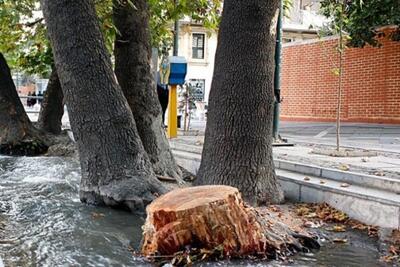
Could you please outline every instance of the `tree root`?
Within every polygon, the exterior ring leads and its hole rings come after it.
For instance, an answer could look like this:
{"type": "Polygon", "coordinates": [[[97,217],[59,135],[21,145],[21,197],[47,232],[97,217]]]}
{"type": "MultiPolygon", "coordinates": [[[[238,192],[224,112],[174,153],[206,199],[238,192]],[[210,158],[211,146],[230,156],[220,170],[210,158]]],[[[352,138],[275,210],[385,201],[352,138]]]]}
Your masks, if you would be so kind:
{"type": "Polygon", "coordinates": [[[48,149],[48,145],[43,142],[44,141],[38,140],[24,140],[13,144],[12,143],[6,144],[0,144],[0,154],[12,156],[35,156],[40,155],[46,153],[48,149]]]}

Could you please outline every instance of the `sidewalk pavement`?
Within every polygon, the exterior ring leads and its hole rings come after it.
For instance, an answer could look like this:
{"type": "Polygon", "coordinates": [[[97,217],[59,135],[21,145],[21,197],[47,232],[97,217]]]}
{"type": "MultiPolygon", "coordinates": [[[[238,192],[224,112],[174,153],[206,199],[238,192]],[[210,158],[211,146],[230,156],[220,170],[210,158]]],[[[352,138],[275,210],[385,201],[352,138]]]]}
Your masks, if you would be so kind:
{"type": "MultiPolygon", "coordinates": [[[[371,150],[376,150],[389,152],[400,153],[400,125],[373,124],[359,123],[342,123],[340,137],[341,135],[341,145],[344,147],[350,147],[371,150]]],[[[279,130],[281,137],[297,144],[319,144],[332,146],[336,146],[336,128],[335,123],[296,122],[281,122],[279,130]]],[[[206,122],[204,121],[193,121],[191,124],[191,129],[204,133],[206,122]]]]}
{"type": "MultiPolygon", "coordinates": [[[[281,124],[280,131],[280,135],[296,145],[292,147],[273,147],[274,158],[302,163],[315,165],[326,168],[347,169],[354,172],[400,179],[400,125],[387,125],[344,123],[342,126],[341,143],[343,147],[358,148],[377,151],[377,156],[367,157],[335,157],[324,155],[311,154],[313,148],[320,147],[335,146],[336,142],[335,127],[334,123],[301,123],[285,122],[281,124]]],[[[181,136],[171,142],[179,142],[199,147],[199,152],[204,141],[205,122],[194,121],[191,126],[191,130],[198,131],[198,136],[181,136]]]]}

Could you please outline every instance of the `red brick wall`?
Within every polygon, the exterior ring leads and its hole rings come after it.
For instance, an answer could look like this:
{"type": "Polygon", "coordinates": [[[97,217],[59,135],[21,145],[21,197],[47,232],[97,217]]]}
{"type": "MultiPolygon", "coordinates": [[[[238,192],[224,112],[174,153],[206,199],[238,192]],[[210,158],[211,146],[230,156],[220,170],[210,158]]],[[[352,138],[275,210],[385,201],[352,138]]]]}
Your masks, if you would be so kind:
{"type": "MultiPolygon", "coordinates": [[[[347,48],[344,57],[343,72],[342,109],[341,116],[343,121],[353,122],[400,123],[400,43],[384,39],[380,48],[367,47],[363,48],[347,48]]],[[[285,45],[283,49],[282,75],[281,86],[283,101],[281,107],[281,116],[282,120],[312,121],[334,121],[336,117],[338,82],[338,76],[334,75],[332,71],[338,64],[339,58],[335,49],[337,39],[324,40],[310,43],[285,45]]]]}

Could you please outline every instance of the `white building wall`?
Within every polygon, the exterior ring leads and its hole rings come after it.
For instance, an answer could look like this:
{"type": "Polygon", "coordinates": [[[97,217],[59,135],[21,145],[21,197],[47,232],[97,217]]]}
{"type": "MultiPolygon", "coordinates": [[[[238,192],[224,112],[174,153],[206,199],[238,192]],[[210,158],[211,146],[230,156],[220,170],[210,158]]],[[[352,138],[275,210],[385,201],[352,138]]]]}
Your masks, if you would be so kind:
{"type": "Polygon", "coordinates": [[[211,86],[212,78],[213,74],[215,54],[217,46],[217,33],[215,32],[211,33],[206,31],[207,30],[200,26],[186,25],[182,25],[180,34],[179,43],[179,56],[183,56],[187,59],[188,63],[188,72],[186,78],[187,81],[194,79],[200,79],[205,80],[205,84],[204,101],[208,103],[208,98],[211,86]],[[198,34],[196,33],[205,34],[205,44],[204,59],[199,59],[193,58],[192,51],[193,34],[198,34]]]}

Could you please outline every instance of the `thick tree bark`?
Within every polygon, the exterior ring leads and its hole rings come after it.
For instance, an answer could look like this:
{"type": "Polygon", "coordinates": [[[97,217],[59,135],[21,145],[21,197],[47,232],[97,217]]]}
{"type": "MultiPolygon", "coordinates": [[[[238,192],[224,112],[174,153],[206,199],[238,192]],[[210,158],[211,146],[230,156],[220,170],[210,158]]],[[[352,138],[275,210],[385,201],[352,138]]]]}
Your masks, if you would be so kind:
{"type": "Polygon", "coordinates": [[[135,8],[127,3],[122,3],[118,0],[114,0],[114,12],[113,16],[115,25],[118,31],[115,43],[114,56],[115,54],[115,72],[119,83],[130,106],[135,119],[138,131],[145,149],[152,163],[154,171],[160,175],[166,175],[180,179],[181,173],[174,159],[169,146],[162,123],[162,112],[160,104],[158,100],[154,78],[151,72],[150,61],[151,63],[151,52],[149,22],[149,13],[147,0],[138,0],[134,1],[135,8]]]}
{"type": "Polygon", "coordinates": [[[68,107],[72,129],[78,146],[80,157],[82,176],[80,187],[80,195],[81,201],[93,204],[127,208],[133,211],[143,211],[145,205],[152,201],[155,195],[165,192],[165,188],[156,178],[147,155],[140,140],[132,113],[122,92],[115,79],[110,58],[107,52],[96,15],[93,0],[43,0],[42,5],[53,50],[57,70],[68,107]]]}
{"type": "Polygon", "coordinates": [[[60,82],[55,67],[53,67],[52,71],[47,88],[45,92],[43,101],[42,102],[38,120],[38,127],[42,130],[54,134],[61,134],[62,119],[64,111],[63,98],[64,98],[60,82]]]}
{"type": "Polygon", "coordinates": [[[234,0],[225,0],[219,36],[212,87],[210,93],[208,118],[202,160],[198,175],[198,184],[217,184],[230,185],[238,188],[242,193],[245,199],[253,204],[268,202],[275,203],[282,201],[283,194],[276,180],[272,155],[272,121],[274,96],[273,91],[274,57],[277,12],[279,5],[279,0],[250,0],[246,1],[234,0]]]}
{"type": "Polygon", "coordinates": [[[34,127],[29,119],[19,98],[8,66],[4,57],[0,52],[0,153],[10,155],[26,155],[31,156],[45,153],[48,148],[41,133],[34,127]]]}

